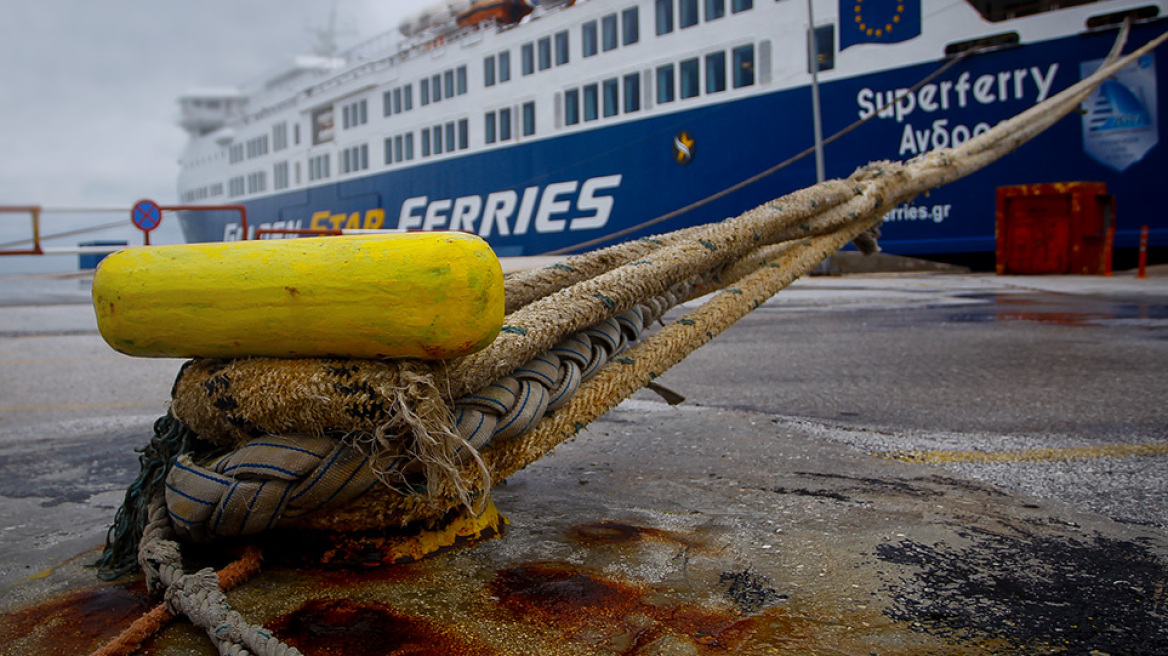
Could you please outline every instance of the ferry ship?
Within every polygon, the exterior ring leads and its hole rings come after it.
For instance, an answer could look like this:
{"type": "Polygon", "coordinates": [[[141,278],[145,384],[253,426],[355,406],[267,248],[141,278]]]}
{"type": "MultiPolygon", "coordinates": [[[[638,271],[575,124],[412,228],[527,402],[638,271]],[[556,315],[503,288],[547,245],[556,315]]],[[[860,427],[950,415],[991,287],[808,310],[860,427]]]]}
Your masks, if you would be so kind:
{"type": "MultiPolygon", "coordinates": [[[[841,177],[873,159],[907,159],[937,147],[958,144],[1075,83],[1100,65],[1126,19],[1133,22],[1128,51],[1163,32],[1165,2],[1131,0],[637,0],[450,0],[344,52],[296,58],[289,66],[249,88],[194,92],[180,98],[181,124],[190,134],[177,184],[181,204],[244,205],[251,238],[259,228],[270,238],[323,229],[463,230],[485,237],[501,257],[567,252],[725,218],[826,177],[841,177]],[[814,156],[777,166],[816,144],[815,133],[829,138],[814,156]]],[[[1082,109],[996,165],[889,212],[880,244],[887,253],[952,259],[995,251],[995,189],[1002,186],[1067,181],[1101,181],[1116,200],[1115,247],[1135,247],[1141,225],[1151,225],[1151,246],[1168,246],[1168,223],[1158,189],[1168,157],[1159,140],[1161,47],[1104,84],[1082,109]]],[[[239,213],[225,210],[180,211],[179,219],[188,242],[243,239],[239,213]]]]}

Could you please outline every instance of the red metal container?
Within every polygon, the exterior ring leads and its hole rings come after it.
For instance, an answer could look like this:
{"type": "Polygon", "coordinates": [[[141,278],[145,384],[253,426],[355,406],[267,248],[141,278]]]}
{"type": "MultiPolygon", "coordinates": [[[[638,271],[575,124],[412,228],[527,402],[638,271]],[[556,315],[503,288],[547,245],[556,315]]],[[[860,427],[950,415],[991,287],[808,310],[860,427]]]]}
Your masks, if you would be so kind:
{"type": "Polygon", "coordinates": [[[1106,274],[1106,232],[1114,224],[1114,198],[1108,194],[1104,182],[1064,182],[998,187],[997,192],[996,233],[996,267],[998,275],[1015,274],[1106,274]]]}

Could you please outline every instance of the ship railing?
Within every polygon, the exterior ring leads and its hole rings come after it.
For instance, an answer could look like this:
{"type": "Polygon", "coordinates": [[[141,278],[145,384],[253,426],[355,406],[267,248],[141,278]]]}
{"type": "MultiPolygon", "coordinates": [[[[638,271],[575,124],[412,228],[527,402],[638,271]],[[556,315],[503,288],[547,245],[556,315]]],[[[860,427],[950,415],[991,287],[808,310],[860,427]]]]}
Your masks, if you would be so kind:
{"type": "MultiPolygon", "coordinates": [[[[485,21],[479,24],[463,27],[449,33],[431,34],[390,55],[367,61],[353,68],[347,68],[341,73],[321,72],[317,75],[328,78],[297,93],[294,98],[276,103],[247,114],[240,121],[245,124],[260,120],[291,107],[298,105],[301,100],[311,98],[373,72],[398,65],[413,58],[417,55],[431,51],[438,47],[451,46],[484,30],[497,28],[495,21],[485,21]]],[[[354,64],[361,60],[365,52],[374,51],[378,41],[388,37],[383,34],[341,53],[341,57],[354,64]]]]}

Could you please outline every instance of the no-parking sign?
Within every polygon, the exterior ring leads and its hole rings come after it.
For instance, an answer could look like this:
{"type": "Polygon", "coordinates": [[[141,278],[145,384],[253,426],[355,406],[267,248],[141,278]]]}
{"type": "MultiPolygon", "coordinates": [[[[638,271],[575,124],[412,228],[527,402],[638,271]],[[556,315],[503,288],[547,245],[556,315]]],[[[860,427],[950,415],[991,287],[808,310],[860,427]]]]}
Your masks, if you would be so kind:
{"type": "Polygon", "coordinates": [[[131,220],[133,225],[144,232],[145,243],[149,245],[149,232],[160,226],[162,215],[162,211],[160,206],[152,200],[145,199],[137,202],[131,209],[131,220]]]}

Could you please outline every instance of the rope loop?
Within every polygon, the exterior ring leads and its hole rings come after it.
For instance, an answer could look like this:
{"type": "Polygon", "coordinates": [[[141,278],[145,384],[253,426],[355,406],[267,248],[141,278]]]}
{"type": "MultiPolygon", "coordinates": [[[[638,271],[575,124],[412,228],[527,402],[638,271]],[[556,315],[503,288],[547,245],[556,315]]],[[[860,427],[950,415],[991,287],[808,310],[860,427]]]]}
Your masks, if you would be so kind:
{"type": "Polygon", "coordinates": [[[179,456],[166,481],[166,505],[175,531],[180,538],[203,542],[219,537],[231,537],[254,534],[272,528],[281,517],[295,517],[312,512],[332,503],[344,503],[362,494],[378,482],[378,477],[369,466],[369,457],[356,448],[330,437],[298,436],[270,436],[253,440],[204,466],[197,465],[189,455],[179,456]]]}

